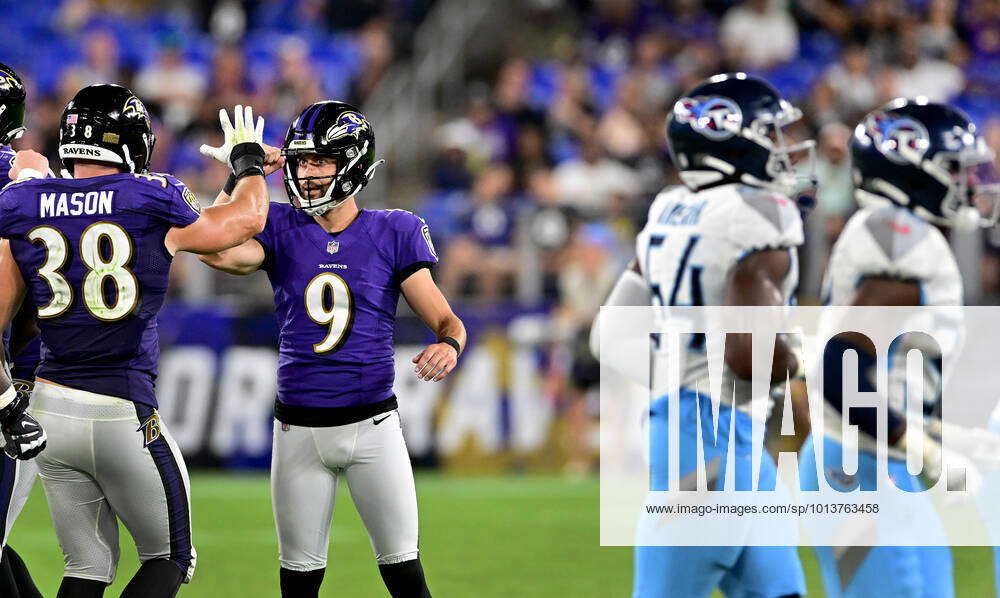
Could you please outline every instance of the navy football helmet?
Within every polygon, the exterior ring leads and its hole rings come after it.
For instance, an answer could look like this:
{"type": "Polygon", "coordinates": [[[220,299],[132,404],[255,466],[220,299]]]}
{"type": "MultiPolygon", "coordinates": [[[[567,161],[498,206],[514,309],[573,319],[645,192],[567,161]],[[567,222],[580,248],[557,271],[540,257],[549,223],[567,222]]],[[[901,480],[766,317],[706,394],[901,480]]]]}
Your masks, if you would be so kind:
{"type": "Polygon", "coordinates": [[[24,125],[25,115],[25,103],[26,93],[22,81],[12,68],[0,62],[0,145],[7,145],[19,137],[27,129],[24,125]]]}
{"type": "Polygon", "coordinates": [[[310,215],[320,215],[336,207],[363,189],[370,181],[376,168],[385,161],[375,159],[375,144],[374,129],[359,109],[347,103],[335,101],[321,101],[308,106],[294,121],[287,131],[282,151],[286,159],[284,170],[284,182],[290,202],[310,215]],[[331,157],[337,162],[337,170],[322,197],[311,199],[302,184],[312,180],[326,180],[328,176],[299,177],[299,158],[311,154],[331,157]]]}
{"type": "Polygon", "coordinates": [[[1000,215],[1000,183],[993,163],[994,155],[967,114],[954,107],[920,98],[914,100],[899,98],[872,112],[855,128],[850,145],[855,184],[855,195],[861,205],[878,205],[890,202],[910,209],[918,216],[933,223],[968,230],[978,227],[993,227],[1000,215]]]}
{"type": "Polygon", "coordinates": [[[59,155],[66,169],[72,171],[73,162],[78,159],[112,164],[134,173],[145,172],[148,167],[155,143],[149,115],[142,101],[128,88],[112,84],[95,84],[82,88],[65,107],[60,121],[59,142],[59,155]]]}
{"type": "Polygon", "coordinates": [[[782,129],[800,119],[803,112],[785,100],[775,88],[763,79],[743,73],[716,74],[697,85],[675,103],[667,123],[667,135],[670,151],[684,184],[695,191],[724,184],[741,183],[757,187],[768,188],[789,196],[814,184],[814,142],[810,140],[786,146],[782,129]],[[807,163],[801,166],[803,174],[799,175],[792,163],[791,154],[808,151],[807,163]]]}

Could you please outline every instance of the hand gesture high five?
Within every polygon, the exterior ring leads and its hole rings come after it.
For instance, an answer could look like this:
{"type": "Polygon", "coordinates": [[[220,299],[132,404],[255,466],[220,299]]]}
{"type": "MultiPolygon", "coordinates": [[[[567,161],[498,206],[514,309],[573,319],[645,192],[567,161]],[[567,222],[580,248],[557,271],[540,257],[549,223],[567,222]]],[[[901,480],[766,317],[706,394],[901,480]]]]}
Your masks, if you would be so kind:
{"type": "Polygon", "coordinates": [[[211,157],[225,164],[229,164],[233,147],[241,143],[254,143],[262,145],[263,139],[264,121],[262,117],[258,116],[254,127],[252,107],[236,105],[233,114],[233,120],[231,121],[225,109],[220,109],[219,113],[221,126],[224,138],[222,146],[215,147],[204,144],[200,146],[200,152],[204,155],[211,157]]]}

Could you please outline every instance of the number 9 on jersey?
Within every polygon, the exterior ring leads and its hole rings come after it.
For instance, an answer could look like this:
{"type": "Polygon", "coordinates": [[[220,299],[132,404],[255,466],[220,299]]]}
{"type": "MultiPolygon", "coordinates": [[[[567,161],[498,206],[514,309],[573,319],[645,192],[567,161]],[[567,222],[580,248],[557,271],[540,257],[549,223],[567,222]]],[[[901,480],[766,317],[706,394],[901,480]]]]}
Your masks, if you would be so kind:
{"type": "Polygon", "coordinates": [[[314,353],[327,353],[337,350],[346,340],[353,318],[353,296],[345,281],[338,275],[331,273],[322,273],[313,278],[307,286],[304,295],[306,311],[310,319],[317,324],[329,327],[326,336],[320,343],[314,344],[314,353]]]}

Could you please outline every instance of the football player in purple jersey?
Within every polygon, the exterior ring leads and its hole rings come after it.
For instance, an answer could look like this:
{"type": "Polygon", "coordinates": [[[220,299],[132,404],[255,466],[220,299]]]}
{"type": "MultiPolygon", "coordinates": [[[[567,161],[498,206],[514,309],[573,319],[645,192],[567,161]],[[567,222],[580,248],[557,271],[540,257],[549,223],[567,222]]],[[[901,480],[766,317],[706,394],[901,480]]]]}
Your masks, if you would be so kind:
{"type": "MultiPolygon", "coordinates": [[[[359,209],[355,197],[370,180],[377,165],[372,125],[358,109],[343,102],[325,101],[308,106],[288,129],[283,148],[285,185],[291,204],[273,203],[263,232],[239,247],[200,259],[215,268],[238,275],[264,269],[272,283],[280,329],[278,379],[272,462],[272,501],[279,541],[281,591],[284,598],[316,598],[326,566],[330,526],[338,477],[343,475],[371,539],[382,578],[393,598],[425,598],[430,596],[418,555],[417,505],[412,470],[402,434],[393,387],[394,371],[393,338],[396,309],[400,293],[439,339],[413,358],[418,378],[440,382],[455,366],[466,339],[465,328],[433,281],[429,270],[438,260],[425,222],[407,211],[359,209]]],[[[220,148],[203,147],[203,152],[213,156],[220,148]]]]}
{"type": "MultiPolygon", "coordinates": [[[[10,530],[27,499],[37,474],[37,465],[29,457],[43,448],[45,440],[44,432],[30,416],[24,412],[38,360],[39,345],[31,306],[23,306],[18,312],[10,328],[4,330],[2,350],[5,355],[13,356],[11,372],[14,384],[15,398],[8,411],[14,418],[3,424],[5,439],[5,452],[0,454],[0,546],[4,547],[0,564],[0,596],[15,598],[42,598],[18,554],[5,542],[10,530]]],[[[12,68],[0,62],[0,189],[11,182],[10,172],[14,168],[15,152],[9,145],[25,131],[25,89],[20,78],[12,68]]]]}
{"type": "MultiPolygon", "coordinates": [[[[128,88],[102,83],[81,89],[65,108],[60,121],[59,155],[73,179],[41,178],[48,161],[34,152],[19,152],[14,164],[18,178],[0,193],[0,325],[6,326],[23,299],[36,308],[43,352],[31,398],[32,413],[46,429],[50,443],[36,461],[66,565],[57,598],[100,598],[115,576],[119,557],[118,520],[122,521],[135,541],[141,566],[122,593],[123,598],[172,598],[193,573],[196,555],[192,545],[188,478],[182,455],[158,416],[154,387],[158,358],[157,314],[163,304],[172,256],[178,251],[209,253],[236,246],[263,230],[269,203],[263,175],[267,156],[261,144],[262,119],[254,126],[251,109],[237,106],[226,158],[233,170],[234,187],[231,202],[202,210],[195,196],[175,177],[147,172],[155,141],[146,107],[128,88]]],[[[10,382],[0,379],[0,392],[5,402],[10,382]]]]}

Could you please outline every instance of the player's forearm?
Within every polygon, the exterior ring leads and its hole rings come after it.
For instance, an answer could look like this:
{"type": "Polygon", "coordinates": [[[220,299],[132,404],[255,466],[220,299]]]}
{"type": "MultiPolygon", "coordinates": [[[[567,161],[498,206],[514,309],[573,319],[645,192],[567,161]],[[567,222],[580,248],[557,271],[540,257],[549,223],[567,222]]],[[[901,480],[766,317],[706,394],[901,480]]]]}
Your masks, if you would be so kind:
{"type": "Polygon", "coordinates": [[[266,223],[269,203],[266,182],[263,176],[251,176],[242,178],[238,181],[230,202],[221,207],[225,209],[231,207],[235,210],[239,210],[239,216],[234,219],[234,232],[239,240],[232,246],[239,245],[254,236],[262,232],[266,223]]]}
{"type": "Polygon", "coordinates": [[[185,244],[179,248],[202,255],[223,252],[240,245],[263,231],[267,219],[268,203],[266,185],[262,176],[252,176],[240,179],[230,202],[220,205],[214,205],[203,210],[201,217],[202,226],[210,231],[210,235],[196,234],[189,244],[185,244]]]}
{"type": "Polygon", "coordinates": [[[258,270],[263,262],[263,250],[255,240],[251,239],[236,247],[219,252],[199,255],[200,261],[211,267],[230,274],[239,275],[245,275],[250,274],[258,270]]]}
{"type": "Polygon", "coordinates": [[[434,332],[438,339],[449,337],[455,339],[463,350],[466,344],[467,337],[465,328],[463,322],[453,313],[442,316],[436,323],[428,323],[428,325],[434,332]]]}

